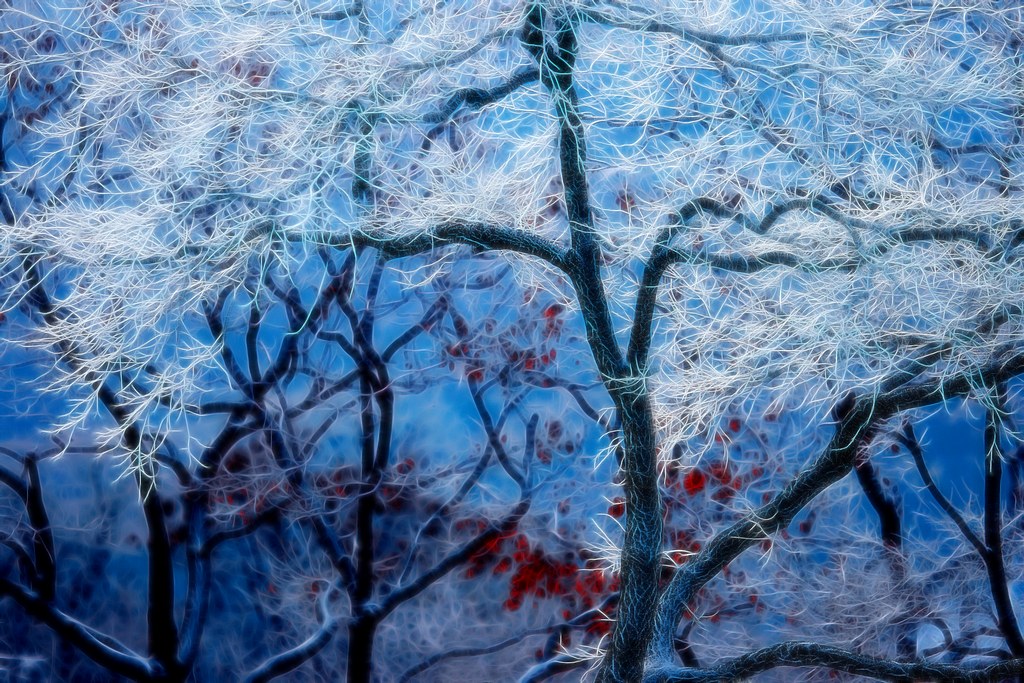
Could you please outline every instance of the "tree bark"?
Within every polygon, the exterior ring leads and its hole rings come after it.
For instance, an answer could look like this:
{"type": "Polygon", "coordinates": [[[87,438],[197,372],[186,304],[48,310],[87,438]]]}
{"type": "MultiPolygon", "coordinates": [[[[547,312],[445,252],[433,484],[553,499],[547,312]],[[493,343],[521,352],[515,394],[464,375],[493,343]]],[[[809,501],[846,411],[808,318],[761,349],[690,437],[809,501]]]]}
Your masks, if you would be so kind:
{"type": "Polygon", "coordinates": [[[349,627],[347,683],[372,683],[372,652],[377,622],[363,617],[352,621],[349,627]]]}

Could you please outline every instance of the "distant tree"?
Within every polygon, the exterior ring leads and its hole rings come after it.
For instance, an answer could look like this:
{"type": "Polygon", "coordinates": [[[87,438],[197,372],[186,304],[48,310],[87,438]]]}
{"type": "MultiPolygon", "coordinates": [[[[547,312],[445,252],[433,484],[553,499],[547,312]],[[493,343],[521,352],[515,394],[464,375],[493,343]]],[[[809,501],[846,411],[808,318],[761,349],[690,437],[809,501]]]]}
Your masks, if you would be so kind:
{"type": "MultiPolygon", "coordinates": [[[[602,422],[625,495],[606,510],[623,528],[592,554],[618,575],[613,633],[598,649],[598,681],[730,680],[791,666],[895,680],[995,680],[1024,674],[1024,648],[1012,603],[1007,542],[1001,448],[1012,442],[1018,375],[1024,371],[1021,316],[1022,31],[1019,3],[630,3],[609,0],[576,2],[367,3],[338,7],[299,3],[97,4],[63,22],[77,38],[65,56],[75,93],[37,129],[48,156],[9,176],[13,192],[39,178],[47,197],[11,212],[3,246],[13,301],[35,300],[41,344],[60,353],[62,386],[87,391],[68,428],[100,402],[113,413],[144,496],[150,490],[162,436],[196,410],[211,375],[224,371],[246,407],[235,423],[253,421],[271,439],[290,400],[270,393],[275,381],[299,370],[300,332],[320,324],[321,304],[289,291],[289,281],[325,271],[324,288],[344,271],[339,264],[369,250],[420,289],[441,278],[508,261],[522,286],[546,293],[541,319],[564,316],[579,327],[614,412],[602,422]],[[981,533],[933,481],[911,422],[962,397],[985,413],[981,533]],[[894,445],[922,483],[904,487],[926,493],[964,541],[951,545],[904,522],[899,495],[880,471],[894,445]],[[739,621],[740,655],[703,657],[692,645],[697,611],[739,621]],[[278,297],[290,329],[264,364],[259,331],[265,290],[278,297]],[[222,304],[250,299],[244,365],[217,326],[222,304]],[[865,545],[853,506],[863,496],[880,529],[865,545]],[[758,609],[764,594],[798,596],[805,610],[758,609]],[[940,635],[937,646],[921,646],[926,626],[940,635]],[[797,639],[763,643],[770,628],[797,639]],[[819,545],[796,543],[790,525],[819,545]],[[948,603],[928,580],[959,597],[948,603]]],[[[452,317],[451,369],[463,371],[481,419],[480,382],[501,381],[503,362],[530,380],[545,361],[581,358],[573,344],[508,350],[487,327],[483,295],[452,317]]],[[[346,354],[364,362],[355,409],[365,419],[360,507],[384,480],[366,427],[390,412],[389,384],[369,349],[364,315],[356,313],[346,354]]],[[[350,637],[372,639],[373,582],[364,574],[351,597],[350,637]]],[[[578,655],[550,648],[523,678],[536,681],[586,663],[578,655]]],[[[528,502],[526,475],[489,433],[488,446],[528,502]]],[[[532,552],[515,587],[519,597],[554,565],[532,552]]],[[[14,53],[11,71],[31,69],[43,49],[34,44],[14,53]]],[[[463,546],[464,559],[505,533],[496,527],[463,546]]],[[[149,654],[165,664],[176,657],[159,638],[149,654]]],[[[348,676],[365,681],[369,666],[351,661],[348,676]]],[[[515,298],[506,315],[530,320],[515,298]]]]}
{"type": "MultiPolygon", "coordinates": [[[[0,469],[0,480],[18,501],[7,520],[12,577],[0,583],[0,592],[112,673],[138,680],[183,680],[192,675],[209,678],[215,665],[256,682],[295,670],[337,639],[343,644],[340,668],[325,662],[326,677],[371,680],[377,632],[424,592],[458,572],[462,584],[514,571],[512,582],[543,565],[543,520],[527,516],[537,492],[566,468],[565,461],[552,463],[552,449],[573,451],[580,443],[549,420],[539,435],[534,394],[559,390],[554,384],[524,382],[525,360],[482,368],[468,325],[458,312],[459,291],[501,285],[489,277],[452,287],[447,277],[399,298],[381,260],[372,258],[363,265],[372,272],[364,287],[355,285],[357,259],[351,255],[312,293],[290,281],[279,281],[276,267],[261,268],[262,286],[225,293],[204,312],[208,343],[217,345],[225,372],[204,376],[202,387],[212,398],[187,405],[186,439],[172,423],[162,430],[135,427],[123,406],[139,393],[154,393],[163,373],[154,363],[129,383],[116,373],[101,387],[99,401],[109,416],[129,423],[120,433],[152,455],[133,471],[146,528],[111,539],[111,527],[129,500],[107,501],[101,490],[53,518],[51,497],[68,488],[54,467],[46,488],[37,463],[77,449],[63,446],[38,454],[4,450],[16,467],[0,469]],[[76,615],[90,594],[100,606],[116,592],[108,572],[134,554],[143,538],[148,575],[145,600],[129,600],[104,634],[76,615]],[[433,396],[457,364],[458,383],[446,390],[465,394],[467,428],[482,431],[477,445],[459,457],[444,448],[465,447],[455,435],[463,419],[458,413],[432,428],[415,410],[446,399],[433,396]],[[497,571],[484,573],[497,549],[512,541],[525,556],[497,571]],[[70,535],[74,515],[91,515],[99,525],[92,541],[70,535]],[[148,625],[147,657],[135,653],[137,631],[130,622],[142,611],[148,625]],[[418,435],[421,430],[447,435],[447,444],[432,445],[418,435]],[[267,660],[255,667],[239,648],[248,648],[267,660]],[[246,586],[241,601],[231,585],[246,586]]],[[[408,622],[436,621],[447,628],[467,619],[459,605],[442,614],[429,602],[398,618],[408,622]]],[[[26,296],[43,326],[58,315],[45,282],[33,280],[26,296]]],[[[398,676],[398,666],[428,668],[436,661],[416,662],[414,650],[388,656],[384,670],[398,676]]],[[[596,613],[581,618],[575,611],[557,620],[586,626],[600,618],[596,613]]],[[[73,367],[84,354],[68,343],[62,359],[73,367]]],[[[562,584],[578,579],[579,567],[566,561],[562,584]]],[[[553,342],[561,336],[551,318],[539,317],[553,342]]],[[[530,340],[505,330],[508,348],[530,340]]],[[[534,636],[551,632],[551,624],[530,629],[534,636]]],[[[526,580],[520,600],[538,587],[526,580]]]]}

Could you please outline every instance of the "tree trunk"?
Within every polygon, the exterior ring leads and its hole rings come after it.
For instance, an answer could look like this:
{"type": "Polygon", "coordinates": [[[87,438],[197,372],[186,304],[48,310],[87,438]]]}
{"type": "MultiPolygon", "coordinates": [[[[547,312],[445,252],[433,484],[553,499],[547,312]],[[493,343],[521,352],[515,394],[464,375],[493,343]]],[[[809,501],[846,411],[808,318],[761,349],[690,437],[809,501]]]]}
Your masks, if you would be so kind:
{"type": "Polygon", "coordinates": [[[363,618],[354,620],[349,628],[348,660],[347,667],[347,683],[372,683],[372,651],[377,623],[371,620],[363,618]]]}
{"type": "Polygon", "coordinates": [[[657,477],[656,442],[649,399],[645,391],[639,389],[634,395],[617,395],[623,432],[623,456],[622,469],[625,479],[624,486],[627,499],[625,531],[621,559],[621,588],[611,646],[598,678],[603,683],[637,683],[641,680],[657,609],[659,564],[662,539],[662,506],[657,477]]]}

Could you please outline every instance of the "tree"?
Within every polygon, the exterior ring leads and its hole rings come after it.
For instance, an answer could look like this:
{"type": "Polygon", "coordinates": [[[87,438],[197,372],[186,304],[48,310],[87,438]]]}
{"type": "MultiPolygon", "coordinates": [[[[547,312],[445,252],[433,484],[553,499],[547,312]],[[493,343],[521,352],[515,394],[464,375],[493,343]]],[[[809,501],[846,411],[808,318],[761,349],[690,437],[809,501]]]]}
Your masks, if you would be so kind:
{"type": "MultiPolygon", "coordinates": [[[[415,605],[421,593],[446,580],[483,578],[490,555],[511,539],[537,563],[542,563],[544,528],[529,513],[535,494],[566,467],[552,465],[551,449],[577,443],[545,423],[546,435],[537,435],[538,417],[529,413],[543,389],[515,378],[526,362],[485,370],[478,366],[469,328],[457,311],[460,289],[473,290],[478,281],[453,286],[443,277],[409,297],[398,297],[381,260],[362,264],[373,272],[363,288],[354,284],[357,261],[351,254],[305,306],[304,287],[276,282],[277,268],[260,268],[263,288],[222,294],[203,316],[227,372],[203,377],[203,387],[218,398],[189,405],[188,437],[133,425],[122,406],[136,392],[150,392],[162,374],[154,364],[144,377],[116,388],[101,386],[100,402],[111,417],[129,422],[123,434],[151,452],[156,465],[134,473],[146,529],[132,532],[122,545],[110,540],[119,515],[132,508],[122,486],[114,502],[98,487],[91,501],[66,501],[56,519],[47,500],[67,489],[57,469],[40,474],[38,463],[77,451],[67,446],[24,455],[4,449],[24,470],[0,468],[0,480],[17,500],[5,522],[15,562],[0,589],[23,609],[113,674],[143,681],[212,677],[216,665],[252,681],[269,680],[303,665],[336,640],[341,662],[324,661],[325,677],[370,680],[379,631],[398,621],[457,620],[437,609],[415,605]],[[456,388],[477,411],[466,417],[480,423],[482,442],[459,444],[456,421],[448,421],[444,448],[465,448],[464,458],[431,451],[414,411],[398,412],[410,400],[424,402],[447,358],[463,363],[456,388]],[[88,603],[103,605],[115,590],[110,574],[144,539],[148,575],[145,587],[98,636],[101,625],[74,615],[88,603]],[[72,536],[76,516],[100,520],[95,539],[72,536]],[[136,654],[134,621],[143,615],[148,627],[147,655],[136,654]],[[256,666],[237,647],[254,647],[265,661],[256,666]],[[232,585],[248,585],[241,600],[232,585]],[[374,329],[388,341],[374,343],[374,329]],[[238,642],[238,615],[245,617],[238,642]]],[[[26,294],[42,325],[59,315],[41,279],[26,294]]],[[[388,654],[384,670],[395,676],[397,667],[427,668],[437,662],[416,662],[415,651],[388,654]]],[[[55,674],[65,678],[75,659],[65,653],[55,674]]],[[[39,651],[38,642],[29,637],[17,652],[39,651]]],[[[69,344],[66,362],[84,357],[69,344]]]]}
{"type": "MultiPolygon", "coordinates": [[[[390,4],[357,2],[342,9],[297,3],[95,6],[87,21],[95,33],[76,48],[75,97],[46,130],[48,144],[62,153],[25,171],[31,178],[53,177],[47,198],[11,215],[3,253],[25,276],[13,291],[41,292],[44,266],[59,272],[53,311],[39,332],[64,355],[66,384],[92,388],[89,402],[103,401],[107,380],[119,381],[119,438],[143,482],[160,443],[132,437],[131,423],[160,431],[166,416],[188,413],[205,375],[227,348],[176,324],[260,282],[268,272],[297,273],[324,252],[326,261],[370,249],[421,283],[486,253],[506,258],[524,282],[538,282],[577,318],[615,415],[607,428],[624,491],[616,621],[597,676],[600,681],[721,680],[793,665],[894,679],[992,679],[1024,673],[1024,652],[1009,595],[1003,541],[1000,445],[1021,370],[1021,164],[1021,10],[1012,3],[719,3],[683,6],[608,2],[390,4]],[[820,642],[777,642],[703,668],[680,646],[680,623],[702,590],[751,549],[782,535],[803,511],[851,473],[881,523],[879,542],[889,575],[919,578],[925,570],[900,527],[899,505],[878,474],[873,454],[895,443],[910,453],[926,488],[981,561],[998,628],[1009,656],[991,664],[887,656],[820,642]],[[984,534],[980,537],[933,482],[909,421],[958,397],[970,397],[986,410],[984,534]],[[701,545],[664,531],[668,473],[693,497],[715,480],[730,508],[701,518],[715,530],[701,545]],[[795,435],[742,462],[774,472],[764,483],[736,477],[710,454],[759,435],[760,428],[795,435]]],[[[815,521],[843,563],[862,559],[837,524],[815,521]]],[[[907,597],[902,624],[923,619],[929,594],[907,597]]],[[[778,575],[806,582],[814,563],[797,556],[778,575]]],[[[974,651],[973,625],[936,654],[974,651]]],[[[569,664],[558,655],[528,674],[534,681],[569,664]]],[[[496,362],[493,346],[469,366],[468,380],[496,362]]]]}

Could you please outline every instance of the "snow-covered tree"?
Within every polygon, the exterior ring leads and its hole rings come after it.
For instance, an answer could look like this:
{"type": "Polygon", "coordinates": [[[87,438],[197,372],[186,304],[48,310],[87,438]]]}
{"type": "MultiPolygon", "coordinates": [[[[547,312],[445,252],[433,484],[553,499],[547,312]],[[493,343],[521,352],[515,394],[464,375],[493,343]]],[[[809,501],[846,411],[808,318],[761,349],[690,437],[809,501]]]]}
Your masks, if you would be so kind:
{"type": "MultiPolygon", "coordinates": [[[[354,3],[127,1],[7,12],[7,81],[23,88],[44,65],[60,62],[60,104],[16,119],[35,155],[6,169],[6,226],[0,248],[11,311],[24,301],[36,308],[34,344],[56,351],[54,385],[76,397],[63,428],[71,430],[103,403],[116,417],[110,443],[129,452],[129,465],[146,493],[166,436],[190,421],[218,376],[244,380],[255,397],[302,364],[260,365],[261,296],[277,296],[288,320],[276,357],[308,329],[322,330],[319,304],[287,289],[319,272],[327,289],[345,261],[370,251],[413,291],[510,267],[520,291],[543,293],[536,344],[513,349],[501,338],[510,323],[488,319],[486,295],[471,297],[454,320],[451,365],[469,384],[509,381],[502,364],[534,380],[541,365],[582,360],[599,375],[612,411],[597,416],[624,493],[607,512],[622,523],[592,555],[619,575],[612,635],[593,650],[599,681],[723,680],[794,665],[892,679],[994,679],[1024,673],[1024,648],[1012,604],[1014,535],[1005,524],[1000,449],[1014,439],[1015,379],[1024,369],[1021,177],[1024,15],[1016,2],[622,2],[618,1],[354,3]],[[964,396],[986,414],[981,528],[934,483],[912,423],[964,396]],[[716,643],[711,659],[693,654],[698,598],[736,621],[741,653],[716,643]],[[240,297],[249,299],[248,377],[210,315],[240,297]],[[963,537],[953,550],[902,519],[900,496],[920,496],[963,537]],[[550,345],[543,337],[553,317],[571,321],[586,344],[550,345]],[[861,495],[877,516],[882,532],[866,537],[855,524],[861,495]],[[897,493],[880,469],[901,454],[897,493]],[[786,539],[794,522],[816,543],[786,539]],[[763,642],[772,628],[798,639],[763,642]],[[64,47],[52,57],[51,31],[64,47]],[[804,607],[782,608],[786,594],[804,607]]],[[[546,654],[524,677],[536,681],[584,662],[580,650],[546,654]]],[[[523,331],[531,309],[514,299],[503,314],[523,331]]],[[[377,412],[388,381],[362,377],[377,412]]],[[[491,438],[490,446],[515,484],[526,484],[491,438]]]]}

